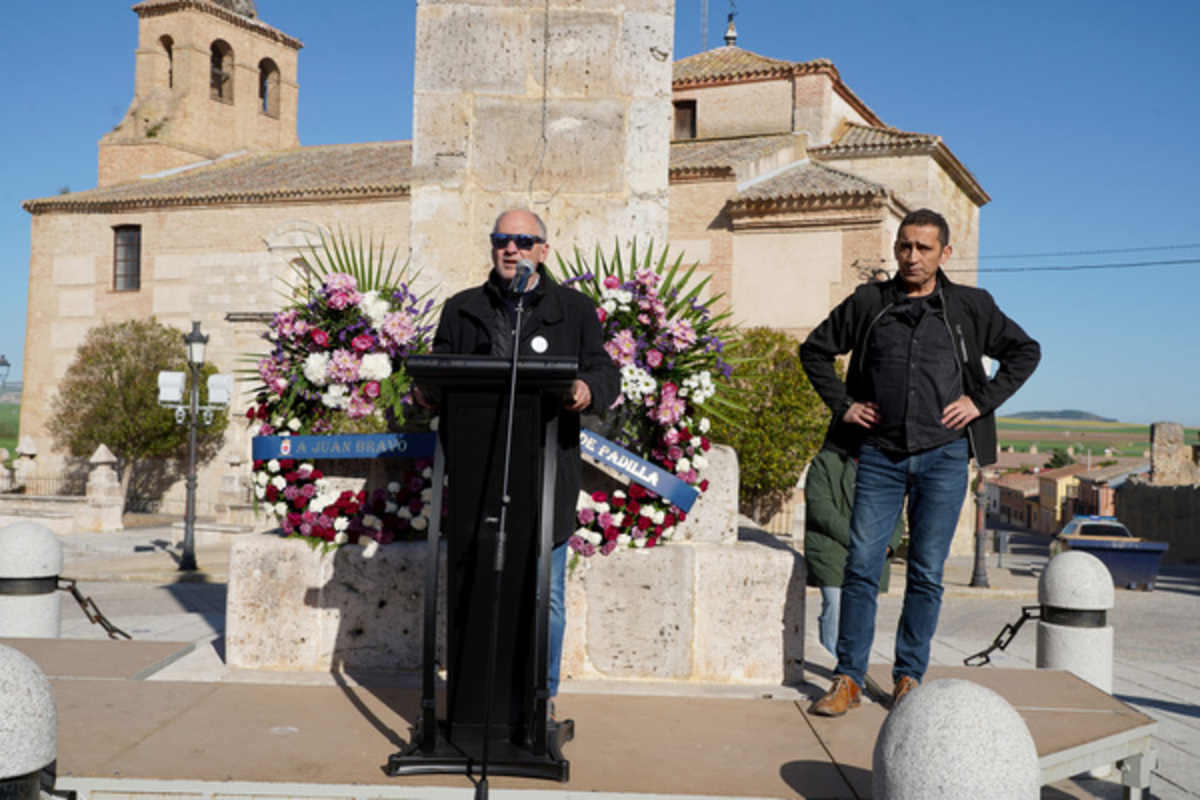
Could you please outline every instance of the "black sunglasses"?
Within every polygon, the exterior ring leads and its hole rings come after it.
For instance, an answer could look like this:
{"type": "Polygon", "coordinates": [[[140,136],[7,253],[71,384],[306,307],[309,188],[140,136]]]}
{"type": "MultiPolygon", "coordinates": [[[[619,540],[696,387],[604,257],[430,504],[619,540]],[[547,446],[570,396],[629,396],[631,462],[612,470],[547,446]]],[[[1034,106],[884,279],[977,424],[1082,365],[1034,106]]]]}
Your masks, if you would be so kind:
{"type": "Polygon", "coordinates": [[[515,234],[493,233],[490,236],[492,247],[496,249],[505,249],[510,242],[514,242],[519,250],[529,250],[536,244],[540,244],[545,242],[544,238],[537,236],[522,234],[515,234]]]}

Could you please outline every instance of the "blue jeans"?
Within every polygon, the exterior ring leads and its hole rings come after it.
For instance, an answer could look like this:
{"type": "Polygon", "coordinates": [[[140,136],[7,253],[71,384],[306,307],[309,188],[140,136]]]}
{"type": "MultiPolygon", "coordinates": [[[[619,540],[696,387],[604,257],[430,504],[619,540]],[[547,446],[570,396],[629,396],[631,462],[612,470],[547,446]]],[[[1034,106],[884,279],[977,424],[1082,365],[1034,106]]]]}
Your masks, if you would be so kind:
{"type": "Polygon", "coordinates": [[[565,577],[569,545],[565,542],[552,548],[551,561],[549,620],[548,643],[548,673],[547,684],[550,697],[556,696],[560,680],[563,641],[565,626],[565,577]]]}
{"type": "Polygon", "coordinates": [[[819,642],[835,657],[839,628],[841,586],[821,586],[820,591],[822,602],[821,610],[818,619],[819,642]]]}
{"type": "Polygon", "coordinates": [[[936,629],[941,606],[943,569],[965,497],[968,477],[968,445],[965,436],[942,446],[911,455],[894,456],[865,445],[859,459],[848,557],[843,581],[836,672],[847,676],[863,687],[874,636],[878,586],[888,544],[907,497],[909,536],[906,589],[896,636],[893,680],[906,675],[920,681],[928,665],[931,640],[936,629]]]}

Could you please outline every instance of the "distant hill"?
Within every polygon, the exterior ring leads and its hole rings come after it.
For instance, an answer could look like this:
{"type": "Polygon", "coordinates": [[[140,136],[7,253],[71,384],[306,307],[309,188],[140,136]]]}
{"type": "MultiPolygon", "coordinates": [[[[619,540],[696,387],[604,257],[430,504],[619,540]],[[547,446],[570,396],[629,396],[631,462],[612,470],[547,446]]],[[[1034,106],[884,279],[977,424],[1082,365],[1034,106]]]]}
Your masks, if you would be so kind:
{"type": "Polygon", "coordinates": [[[1060,420],[1106,422],[1117,422],[1116,419],[1103,417],[1092,413],[1079,410],[1068,409],[1056,411],[1033,411],[1007,414],[1003,416],[1015,419],[1034,420],[1060,420]]]}

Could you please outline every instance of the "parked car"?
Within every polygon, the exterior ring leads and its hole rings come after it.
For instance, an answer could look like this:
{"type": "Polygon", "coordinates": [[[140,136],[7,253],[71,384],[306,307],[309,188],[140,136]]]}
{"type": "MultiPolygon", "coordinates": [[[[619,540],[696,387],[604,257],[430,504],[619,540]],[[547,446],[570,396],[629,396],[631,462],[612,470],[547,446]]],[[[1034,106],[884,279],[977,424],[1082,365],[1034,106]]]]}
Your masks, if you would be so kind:
{"type": "Polygon", "coordinates": [[[1135,538],[1126,526],[1114,517],[1110,516],[1086,515],[1078,515],[1065,524],[1060,532],[1056,534],[1050,546],[1050,557],[1054,557],[1067,548],[1067,543],[1062,537],[1098,537],[1121,538],[1135,538]]]}

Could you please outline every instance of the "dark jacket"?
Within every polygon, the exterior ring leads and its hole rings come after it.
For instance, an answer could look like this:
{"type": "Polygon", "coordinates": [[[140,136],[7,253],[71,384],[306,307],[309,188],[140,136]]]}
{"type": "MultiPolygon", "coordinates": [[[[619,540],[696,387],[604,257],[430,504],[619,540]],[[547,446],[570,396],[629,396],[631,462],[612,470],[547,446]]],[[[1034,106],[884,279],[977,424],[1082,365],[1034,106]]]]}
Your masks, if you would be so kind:
{"type": "MultiPolygon", "coordinates": [[[[593,302],[583,293],[560,286],[539,266],[539,283],[527,293],[522,321],[520,353],[533,357],[576,356],[579,364],[579,376],[591,389],[592,405],[587,411],[604,411],[616,400],[620,386],[620,373],[604,348],[603,335],[593,302]],[[545,343],[545,349],[534,350],[534,339],[545,343]]],[[[445,302],[431,348],[435,354],[511,356],[511,324],[503,288],[492,276],[484,284],[458,293],[445,302]]],[[[580,417],[578,413],[566,412],[560,417],[554,529],[555,545],[566,541],[575,529],[575,516],[582,471],[579,450],[580,417]]]]}
{"type": "MultiPolygon", "coordinates": [[[[805,521],[804,554],[807,566],[807,584],[813,586],[841,586],[850,540],[850,521],[853,508],[856,473],[855,465],[852,459],[829,448],[823,448],[811,462],[805,484],[805,521]]],[[[889,544],[894,552],[898,549],[903,536],[904,525],[902,517],[898,522],[889,544]]],[[[890,580],[890,561],[885,561],[879,585],[879,592],[887,592],[890,580]]]]}
{"type": "MultiPolygon", "coordinates": [[[[1029,378],[1040,360],[1040,345],[1000,311],[988,291],[953,283],[939,269],[936,290],[942,294],[946,319],[962,379],[963,392],[973,401],[982,415],[968,426],[968,436],[972,454],[981,467],[995,462],[997,442],[994,411],[1029,378]],[[1001,361],[999,370],[990,380],[984,372],[983,356],[1001,361]]],[[[890,305],[905,296],[901,285],[896,281],[864,284],[830,313],[800,347],[800,359],[812,385],[833,413],[829,439],[851,454],[857,453],[866,429],[842,422],[843,415],[854,401],[871,397],[863,367],[864,351],[872,326],[890,305]],[[835,357],[853,351],[844,383],[834,368],[835,357]]]]}

